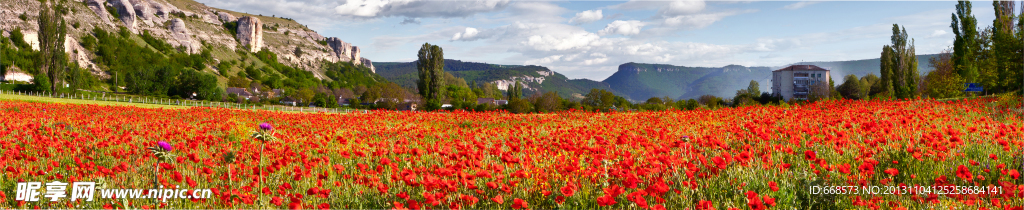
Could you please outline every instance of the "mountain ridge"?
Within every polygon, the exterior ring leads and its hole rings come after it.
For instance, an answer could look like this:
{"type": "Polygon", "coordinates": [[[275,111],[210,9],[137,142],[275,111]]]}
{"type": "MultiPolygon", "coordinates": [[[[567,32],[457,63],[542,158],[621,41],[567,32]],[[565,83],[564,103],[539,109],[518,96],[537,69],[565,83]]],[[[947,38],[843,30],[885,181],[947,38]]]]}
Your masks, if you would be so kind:
{"type": "MultiPolygon", "coordinates": [[[[468,75],[464,72],[495,70],[490,68],[480,68],[484,66],[501,66],[507,68],[533,68],[543,71],[549,71],[555,80],[548,79],[544,81],[558,81],[548,85],[527,79],[537,79],[535,74],[517,74],[506,72],[501,75],[508,77],[466,78],[467,82],[471,81],[484,82],[500,82],[500,84],[508,84],[512,81],[522,81],[526,83],[528,92],[543,91],[559,91],[560,95],[579,97],[589,92],[590,88],[598,88],[608,90],[634,101],[641,101],[653,97],[668,97],[676,99],[688,99],[697,98],[703,95],[712,95],[728,98],[734,96],[737,90],[747,88],[751,80],[758,81],[761,90],[770,90],[771,71],[791,65],[815,65],[832,70],[835,83],[840,84],[845,75],[852,74],[861,77],[871,74],[879,75],[880,60],[877,58],[856,60],[800,62],[782,66],[745,66],[733,64],[720,67],[696,67],[662,64],[630,62],[619,65],[618,70],[604,80],[580,79],[569,79],[557,72],[541,66],[508,65],[481,63],[446,59],[446,70],[457,76],[468,75]],[[451,63],[461,64],[465,63],[474,65],[461,65],[463,69],[452,69],[451,63]]],[[[414,62],[378,62],[381,76],[407,87],[414,88],[416,76],[414,62]],[[396,65],[402,65],[404,69],[400,76],[393,72],[396,65]]],[[[918,55],[919,71],[923,76],[930,71],[927,60],[937,54],[918,55]]]]}

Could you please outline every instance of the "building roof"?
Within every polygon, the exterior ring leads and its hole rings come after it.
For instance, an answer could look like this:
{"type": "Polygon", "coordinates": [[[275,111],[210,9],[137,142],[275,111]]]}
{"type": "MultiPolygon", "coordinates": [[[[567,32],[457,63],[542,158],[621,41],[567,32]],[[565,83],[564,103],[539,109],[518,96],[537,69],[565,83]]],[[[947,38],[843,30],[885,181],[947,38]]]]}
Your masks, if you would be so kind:
{"type": "Polygon", "coordinates": [[[241,88],[229,87],[225,89],[225,92],[228,94],[235,94],[241,96],[251,96],[251,95],[248,91],[243,88],[241,88]]]}
{"type": "Polygon", "coordinates": [[[787,67],[779,69],[773,71],[786,71],[803,70],[822,71],[831,71],[814,65],[792,65],[787,67]]]}

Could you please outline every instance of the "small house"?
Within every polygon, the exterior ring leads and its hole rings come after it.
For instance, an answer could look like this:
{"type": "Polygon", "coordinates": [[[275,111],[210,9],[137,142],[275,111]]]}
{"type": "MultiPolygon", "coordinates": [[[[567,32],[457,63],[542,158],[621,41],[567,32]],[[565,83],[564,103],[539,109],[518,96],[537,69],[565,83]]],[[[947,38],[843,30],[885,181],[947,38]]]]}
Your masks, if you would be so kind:
{"type": "Polygon", "coordinates": [[[252,94],[244,88],[229,87],[225,90],[227,94],[234,94],[240,97],[242,97],[248,100],[252,97],[252,94]]]}

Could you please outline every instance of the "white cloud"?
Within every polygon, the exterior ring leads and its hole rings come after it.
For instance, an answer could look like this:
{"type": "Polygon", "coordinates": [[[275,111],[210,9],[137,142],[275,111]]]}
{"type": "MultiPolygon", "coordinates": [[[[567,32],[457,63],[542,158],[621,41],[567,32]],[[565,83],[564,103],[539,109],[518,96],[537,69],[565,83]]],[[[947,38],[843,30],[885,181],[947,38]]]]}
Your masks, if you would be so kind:
{"type": "Polygon", "coordinates": [[[683,0],[663,1],[632,0],[628,2],[611,6],[608,8],[623,10],[658,10],[658,14],[662,16],[674,16],[697,13],[705,9],[706,5],[704,1],[683,0]]]}
{"type": "Polygon", "coordinates": [[[542,35],[536,35],[530,36],[526,41],[520,42],[523,44],[530,47],[535,50],[542,51],[561,51],[565,50],[589,48],[592,42],[594,42],[600,39],[599,35],[587,32],[577,32],[566,35],[552,35],[548,34],[542,35]]]}
{"type": "Polygon", "coordinates": [[[615,34],[625,35],[628,36],[635,35],[639,34],[643,26],[647,25],[647,23],[635,20],[624,21],[620,20],[617,20],[613,22],[608,24],[604,29],[599,32],[600,35],[615,34]]]}
{"type": "Polygon", "coordinates": [[[576,14],[573,18],[569,20],[569,23],[582,24],[591,22],[599,20],[603,18],[602,11],[603,10],[588,10],[586,11],[580,12],[576,14]]]}
{"type": "Polygon", "coordinates": [[[705,1],[671,1],[668,6],[660,11],[661,15],[666,16],[674,16],[690,14],[696,13],[702,11],[706,6],[705,1]]]}
{"type": "Polygon", "coordinates": [[[320,28],[332,25],[332,20],[335,16],[335,8],[339,2],[332,0],[196,0],[208,6],[256,15],[283,17],[294,19],[300,23],[307,25],[314,28],[320,28]]]}
{"type": "Polygon", "coordinates": [[[347,15],[359,17],[374,17],[378,16],[383,9],[389,2],[386,0],[349,0],[345,2],[347,3],[335,7],[335,11],[339,14],[343,15],[347,15]]]}
{"type": "Polygon", "coordinates": [[[943,30],[939,29],[941,30],[936,30],[930,35],[925,38],[931,38],[940,37],[947,34],[948,33],[944,30],[943,30]]]}
{"type": "Polygon", "coordinates": [[[454,35],[451,40],[452,41],[462,40],[463,41],[472,41],[478,39],[477,35],[479,34],[479,30],[475,28],[469,27],[467,27],[464,32],[459,32],[454,35]]]}
{"type": "Polygon", "coordinates": [[[785,9],[794,10],[798,9],[815,4],[819,3],[821,2],[815,1],[801,1],[803,2],[799,2],[787,5],[783,7],[785,9]]]}
{"type": "MultiPolygon", "coordinates": [[[[375,51],[387,51],[399,46],[411,43],[417,43],[421,44],[426,41],[435,40],[442,40],[450,38],[452,34],[466,30],[459,27],[449,27],[434,32],[417,35],[405,36],[389,36],[391,35],[377,36],[372,38],[372,45],[375,51]]],[[[363,53],[367,52],[364,48],[363,53]]],[[[418,49],[417,45],[416,49],[418,49]]]]}
{"type": "Polygon", "coordinates": [[[709,13],[677,16],[663,19],[663,25],[670,27],[679,27],[691,29],[697,29],[706,27],[726,17],[744,13],[748,13],[755,12],[755,10],[748,10],[746,11],[733,11],[725,12],[709,13]]]}
{"type": "Polygon", "coordinates": [[[440,3],[435,1],[415,0],[348,0],[344,3],[334,8],[338,15],[344,16],[365,18],[388,17],[397,16],[413,18],[428,17],[441,17],[445,18],[460,17],[467,17],[478,13],[495,11],[503,9],[509,4],[510,0],[486,0],[464,1],[447,1],[440,3]]]}
{"type": "Polygon", "coordinates": [[[551,55],[553,56],[549,56],[542,58],[538,59],[534,59],[526,61],[525,63],[530,64],[534,64],[538,65],[543,64],[548,64],[553,62],[558,61],[564,56],[562,55],[551,55]]]}

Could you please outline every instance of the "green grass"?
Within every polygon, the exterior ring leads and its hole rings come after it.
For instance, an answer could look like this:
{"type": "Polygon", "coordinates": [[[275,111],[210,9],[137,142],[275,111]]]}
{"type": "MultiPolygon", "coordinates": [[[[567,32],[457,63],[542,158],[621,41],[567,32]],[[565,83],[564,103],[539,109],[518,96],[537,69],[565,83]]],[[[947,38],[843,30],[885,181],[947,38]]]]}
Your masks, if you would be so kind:
{"type": "Polygon", "coordinates": [[[161,108],[176,109],[189,108],[185,106],[170,105],[150,104],[134,103],[110,101],[98,101],[77,99],[55,98],[35,96],[19,95],[14,95],[6,93],[0,95],[0,100],[19,101],[39,102],[48,103],[82,104],[91,104],[109,106],[133,106],[143,108],[161,108]]]}
{"type": "MultiPolygon", "coordinates": [[[[145,108],[186,109],[196,106],[193,106],[157,104],[139,103],[134,103],[114,101],[90,100],[62,98],[54,98],[37,96],[15,95],[6,92],[1,94],[0,95],[0,101],[23,101],[30,102],[53,103],[76,104],[89,104],[107,106],[129,106],[145,108]]],[[[307,112],[313,112],[313,109],[309,108],[291,107],[278,105],[262,106],[257,106],[257,109],[265,110],[270,109],[273,111],[279,111],[296,113],[307,112]],[[301,109],[292,111],[294,110],[291,109],[301,109]]],[[[338,108],[339,111],[363,111],[344,108],[338,108]]],[[[234,103],[219,103],[233,107],[239,105],[234,103]]],[[[134,96],[137,101],[140,97],[134,96]]],[[[242,105],[251,107],[254,105],[242,105]]],[[[211,102],[203,102],[207,104],[211,102]]]]}

